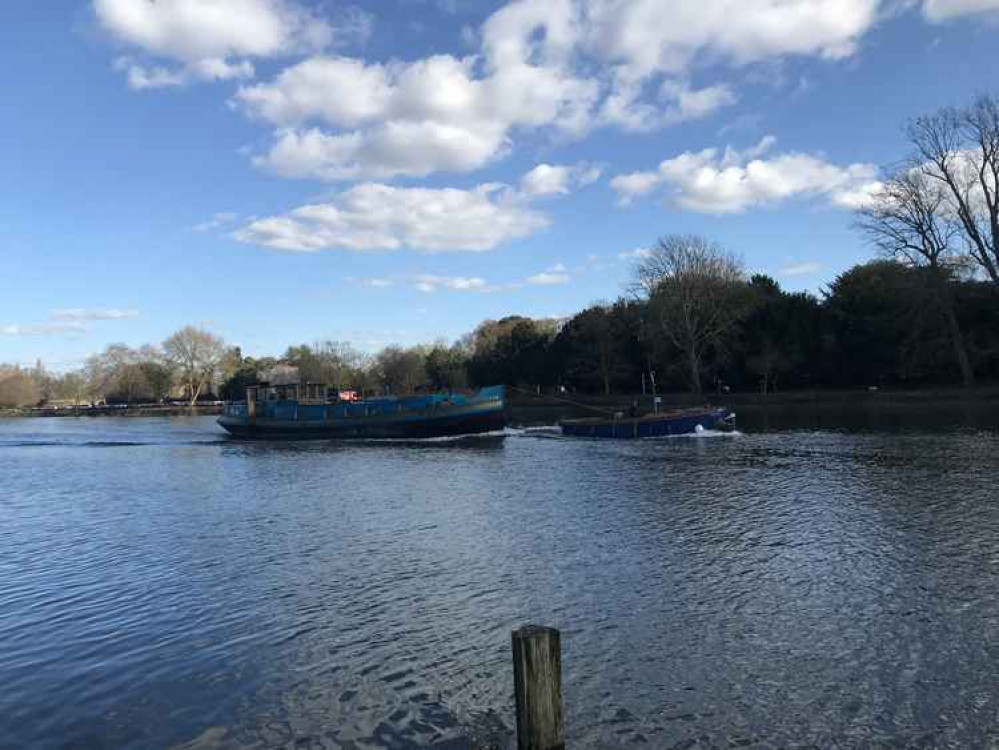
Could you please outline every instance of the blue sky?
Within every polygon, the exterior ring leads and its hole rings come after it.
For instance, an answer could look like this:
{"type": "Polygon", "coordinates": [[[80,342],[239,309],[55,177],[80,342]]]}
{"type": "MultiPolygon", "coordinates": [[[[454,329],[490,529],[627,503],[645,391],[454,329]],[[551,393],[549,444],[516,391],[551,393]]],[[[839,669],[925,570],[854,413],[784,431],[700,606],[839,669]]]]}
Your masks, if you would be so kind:
{"type": "Polygon", "coordinates": [[[0,361],[68,368],[111,342],[157,343],[188,322],[209,327],[250,354],[279,353],[289,344],[333,337],[367,349],[460,336],[481,320],[511,314],[558,316],[621,294],[636,252],[669,232],[697,232],[715,238],[788,288],[818,290],[840,271],[872,254],[851,227],[851,212],[876,185],[878,170],[905,155],[900,125],[908,118],[969,99],[995,85],[999,0],[558,0],[488,3],[469,0],[392,0],[356,4],[309,0],[10,0],[0,46],[0,80],[8,114],[0,125],[2,293],[0,297],[0,361]]]}

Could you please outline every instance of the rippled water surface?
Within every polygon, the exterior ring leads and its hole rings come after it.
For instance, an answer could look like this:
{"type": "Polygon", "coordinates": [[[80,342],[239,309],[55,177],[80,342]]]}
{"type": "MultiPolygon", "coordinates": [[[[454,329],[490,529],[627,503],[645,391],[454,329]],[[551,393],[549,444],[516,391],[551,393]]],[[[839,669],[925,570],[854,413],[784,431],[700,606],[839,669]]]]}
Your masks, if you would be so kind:
{"type": "Polygon", "coordinates": [[[225,439],[209,419],[116,419],[0,421],[0,748],[449,748],[508,747],[513,722],[509,630],[530,621],[561,627],[570,748],[887,747],[998,747],[999,738],[999,435],[996,431],[866,433],[794,431],[620,443],[563,439],[544,429],[497,437],[421,443],[243,443],[225,439]]]}

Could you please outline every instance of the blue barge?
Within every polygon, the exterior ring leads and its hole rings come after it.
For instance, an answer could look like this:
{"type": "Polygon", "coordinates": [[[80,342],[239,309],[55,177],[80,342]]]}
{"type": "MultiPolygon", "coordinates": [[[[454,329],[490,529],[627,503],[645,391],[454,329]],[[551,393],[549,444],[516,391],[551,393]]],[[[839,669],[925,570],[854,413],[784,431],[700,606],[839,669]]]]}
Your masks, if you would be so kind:
{"type": "Polygon", "coordinates": [[[634,417],[609,419],[605,418],[594,418],[565,420],[560,423],[563,435],[583,437],[629,439],[662,437],[694,433],[703,430],[731,430],[734,426],[735,414],[726,408],[708,408],[675,411],[634,417]]]}
{"type": "Polygon", "coordinates": [[[247,388],[247,400],[226,404],[218,423],[234,436],[256,438],[325,439],[348,438],[424,438],[473,434],[502,430],[507,425],[504,386],[487,387],[470,394],[456,393],[438,393],[396,398],[384,397],[356,400],[330,399],[328,387],[318,384],[247,388]]]}

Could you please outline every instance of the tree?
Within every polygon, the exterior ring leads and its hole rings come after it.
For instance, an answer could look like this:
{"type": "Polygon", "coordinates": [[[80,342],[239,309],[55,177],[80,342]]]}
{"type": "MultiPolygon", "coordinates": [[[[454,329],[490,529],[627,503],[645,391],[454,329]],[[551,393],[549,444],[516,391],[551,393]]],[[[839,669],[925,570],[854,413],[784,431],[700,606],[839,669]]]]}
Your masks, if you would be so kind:
{"type": "Polygon", "coordinates": [[[211,384],[218,368],[228,350],[224,341],[210,332],[187,325],[169,337],[162,345],[166,357],[177,369],[190,400],[190,404],[194,405],[206,384],[211,384]]]}
{"type": "Polygon", "coordinates": [[[434,390],[451,390],[463,387],[467,384],[466,352],[460,345],[448,346],[443,341],[439,341],[426,353],[425,364],[428,383],[434,390]]]}
{"type": "Polygon", "coordinates": [[[701,379],[705,367],[712,356],[717,360],[723,355],[739,323],[748,314],[752,300],[741,262],[714,242],[699,236],[672,235],[660,239],[649,255],[638,262],[634,272],[634,289],[649,300],[649,315],[653,325],[684,357],[691,391],[698,396],[702,391],[701,379]]]}
{"type": "Polygon", "coordinates": [[[0,365],[0,407],[16,407],[31,406],[37,404],[41,398],[42,391],[31,372],[16,366],[0,365]]]}
{"type": "Polygon", "coordinates": [[[58,398],[68,400],[72,400],[75,406],[79,406],[87,397],[88,392],[87,381],[82,373],[72,371],[64,374],[55,381],[54,391],[58,398]]]}
{"type": "Polygon", "coordinates": [[[641,378],[642,360],[639,336],[642,320],[641,306],[627,300],[620,300],[612,305],[594,305],[582,311],[565,324],[554,342],[557,357],[567,383],[587,391],[598,391],[607,396],[619,387],[634,390],[641,378]]]}
{"type": "Polygon", "coordinates": [[[146,360],[137,365],[145,382],[146,393],[153,401],[161,402],[168,397],[173,382],[174,374],[169,366],[161,362],[146,360]]]}
{"type": "Polygon", "coordinates": [[[417,349],[406,349],[396,346],[391,346],[382,350],[376,357],[376,365],[380,373],[383,386],[392,394],[401,395],[412,393],[419,387],[426,383],[426,373],[423,354],[417,349]]]}
{"type": "Polygon", "coordinates": [[[919,176],[920,188],[931,186],[931,200],[935,201],[938,194],[943,197],[944,218],[950,227],[947,239],[959,237],[961,247],[995,284],[999,284],[999,99],[991,95],[982,95],[968,107],[943,109],[932,115],[918,118],[907,126],[906,135],[912,147],[906,166],[909,171],[919,176]]]}
{"type": "Polygon", "coordinates": [[[554,370],[550,347],[555,335],[555,321],[546,319],[536,320],[521,316],[510,316],[497,321],[487,320],[480,324],[473,333],[470,344],[469,376],[476,385],[507,384],[528,384],[535,386],[554,383],[554,370]]]}
{"type": "Polygon", "coordinates": [[[952,358],[948,357],[948,335],[945,321],[938,311],[927,304],[925,269],[915,268],[894,261],[878,260],[852,268],[840,275],[830,286],[826,304],[836,345],[834,380],[855,385],[878,385],[895,380],[909,382],[947,379],[945,374],[952,366],[952,358]]]}
{"type": "Polygon", "coordinates": [[[938,309],[946,322],[954,358],[965,387],[974,386],[974,376],[965,340],[954,306],[952,287],[953,273],[959,262],[955,248],[955,237],[961,230],[950,218],[950,197],[946,184],[933,178],[928,170],[907,168],[886,177],[867,205],[858,210],[858,226],[885,256],[897,259],[911,266],[925,269],[926,303],[938,309]]]}

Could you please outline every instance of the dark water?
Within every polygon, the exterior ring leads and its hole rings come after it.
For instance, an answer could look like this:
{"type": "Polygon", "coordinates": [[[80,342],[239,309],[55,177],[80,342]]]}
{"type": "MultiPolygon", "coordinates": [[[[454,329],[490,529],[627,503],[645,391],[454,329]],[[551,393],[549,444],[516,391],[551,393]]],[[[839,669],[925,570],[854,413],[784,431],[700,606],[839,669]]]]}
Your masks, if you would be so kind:
{"type": "Polygon", "coordinates": [[[248,444],[225,440],[209,419],[55,419],[0,421],[0,748],[326,748],[507,747],[513,722],[509,630],[531,620],[563,629],[565,692],[570,748],[895,747],[999,747],[999,435],[994,424],[941,432],[915,429],[887,432],[791,431],[620,443],[564,440],[542,431],[446,443],[248,444]]]}

